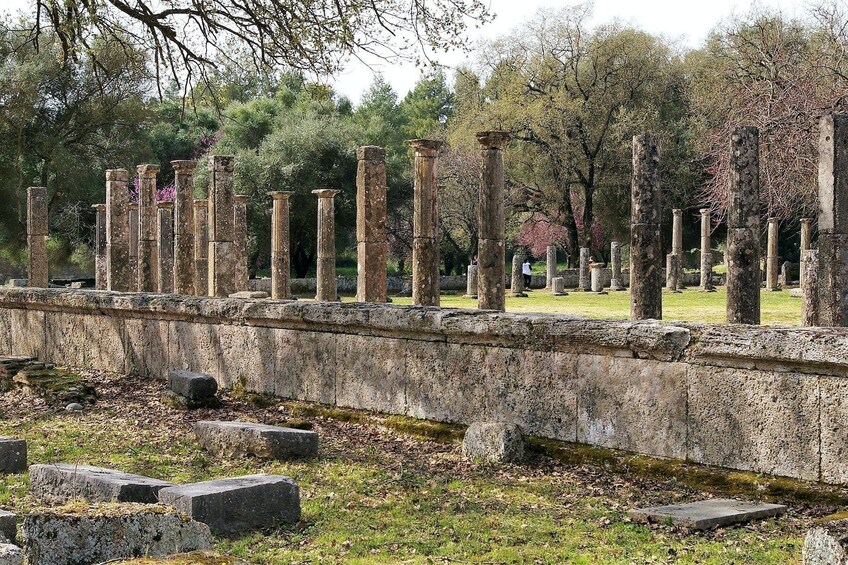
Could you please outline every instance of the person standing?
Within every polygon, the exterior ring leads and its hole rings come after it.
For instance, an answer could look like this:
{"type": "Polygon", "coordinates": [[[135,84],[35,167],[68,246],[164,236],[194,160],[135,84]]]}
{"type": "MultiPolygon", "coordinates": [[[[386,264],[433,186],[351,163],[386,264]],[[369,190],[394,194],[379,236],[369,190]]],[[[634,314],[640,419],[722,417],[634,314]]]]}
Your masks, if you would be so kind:
{"type": "Polygon", "coordinates": [[[522,265],[522,271],[524,283],[525,290],[529,290],[531,282],[531,264],[529,260],[525,260],[525,261],[522,265]]]}

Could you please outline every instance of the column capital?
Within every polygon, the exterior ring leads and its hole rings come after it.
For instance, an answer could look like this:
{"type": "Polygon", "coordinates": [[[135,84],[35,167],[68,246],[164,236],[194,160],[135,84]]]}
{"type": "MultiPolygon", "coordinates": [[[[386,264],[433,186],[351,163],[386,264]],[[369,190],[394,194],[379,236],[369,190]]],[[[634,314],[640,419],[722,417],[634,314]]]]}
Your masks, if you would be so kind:
{"type": "Polygon", "coordinates": [[[155,164],[142,164],[137,166],[137,172],[139,177],[150,178],[155,178],[160,170],[160,166],[155,164]]]}
{"type": "Polygon", "coordinates": [[[778,221],[779,220],[775,217],[768,217],[767,222],[771,224],[772,223],[777,223],[778,221]]]}
{"type": "Polygon", "coordinates": [[[674,216],[682,216],[682,209],[673,209],[672,211],[674,216]]]}
{"type": "Polygon", "coordinates": [[[195,169],[197,165],[197,161],[191,160],[174,160],[169,162],[174,170],[174,171],[182,173],[192,173],[195,169]]]}
{"type": "Polygon", "coordinates": [[[234,202],[236,204],[245,204],[249,201],[249,197],[247,195],[237,194],[233,196],[234,202]]]}
{"type": "Polygon", "coordinates": [[[93,208],[99,213],[100,212],[105,212],[106,210],[106,204],[104,203],[100,203],[96,204],[93,204],[92,207],[93,208]]]}
{"type": "Polygon", "coordinates": [[[803,218],[799,220],[802,225],[809,225],[812,221],[812,219],[808,218],[803,218]]]}
{"type": "Polygon", "coordinates": [[[128,181],[129,176],[127,169],[108,169],[105,173],[106,181],[128,181]]]}
{"type": "Polygon", "coordinates": [[[366,145],[367,146],[360,146],[357,150],[357,160],[372,160],[381,161],[385,159],[385,150],[383,147],[366,145]]]}
{"type": "Polygon", "coordinates": [[[208,157],[208,171],[228,172],[232,172],[234,169],[235,156],[227,155],[216,155],[208,157]]]}
{"type": "Polygon", "coordinates": [[[193,206],[196,208],[207,208],[208,204],[208,200],[204,199],[194,199],[193,202],[193,206]]]}
{"type": "Polygon", "coordinates": [[[172,201],[161,201],[157,202],[157,208],[160,209],[173,209],[174,207],[174,202],[172,201]]]}
{"type": "Polygon", "coordinates": [[[329,189],[318,189],[316,190],[311,190],[312,194],[314,194],[319,198],[334,198],[341,190],[329,189]]]}
{"type": "Polygon", "coordinates": [[[701,208],[699,211],[702,216],[705,215],[712,213],[710,208],[701,208]]]}
{"type": "Polygon", "coordinates": [[[267,195],[272,197],[272,199],[277,200],[286,200],[295,193],[292,191],[268,191],[267,195]]]}
{"type": "Polygon", "coordinates": [[[128,204],[128,208],[132,210],[138,210],[139,206],[137,202],[133,202],[128,204]]]}
{"type": "Polygon", "coordinates": [[[512,135],[510,132],[495,130],[490,131],[482,131],[476,133],[476,140],[482,145],[484,149],[503,149],[506,144],[512,139],[512,135]]]}
{"type": "Polygon", "coordinates": [[[427,157],[437,157],[438,151],[443,144],[443,141],[423,139],[414,139],[406,141],[414,150],[416,154],[427,157]]]}

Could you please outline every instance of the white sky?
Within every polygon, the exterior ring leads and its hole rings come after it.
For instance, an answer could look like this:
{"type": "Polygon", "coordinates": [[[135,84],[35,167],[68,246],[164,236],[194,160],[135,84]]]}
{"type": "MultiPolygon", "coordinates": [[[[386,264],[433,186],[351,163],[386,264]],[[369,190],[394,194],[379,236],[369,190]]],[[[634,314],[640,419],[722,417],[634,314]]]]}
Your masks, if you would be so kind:
{"type": "MultiPolygon", "coordinates": [[[[697,47],[713,28],[731,15],[747,13],[754,5],[782,10],[788,16],[801,15],[805,0],[697,0],[595,0],[594,21],[601,24],[616,18],[651,33],[661,34],[688,47],[697,47]]],[[[375,72],[381,73],[402,98],[420,77],[420,70],[413,64],[388,63],[376,61],[368,66],[353,60],[346,70],[330,81],[336,90],[356,102],[371,83],[375,72]]],[[[489,0],[492,11],[498,16],[493,22],[469,33],[471,41],[490,39],[507,34],[533,15],[541,8],[557,8],[576,4],[578,0],[489,0]]],[[[451,68],[467,62],[466,54],[451,53],[437,56],[439,62],[451,68]]],[[[0,10],[8,12],[24,9],[32,4],[32,0],[0,0],[0,10]]]]}

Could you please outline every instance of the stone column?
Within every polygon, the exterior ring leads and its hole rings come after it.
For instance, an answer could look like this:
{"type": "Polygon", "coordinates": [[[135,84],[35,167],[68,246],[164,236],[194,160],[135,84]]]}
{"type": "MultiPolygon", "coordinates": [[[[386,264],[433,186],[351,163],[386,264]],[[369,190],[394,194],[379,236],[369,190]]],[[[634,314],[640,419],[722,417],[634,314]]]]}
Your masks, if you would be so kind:
{"type": "Polygon", "coordinates": [[[804,251],[810,250],[811,230],[811,219],[807,218],[800,219],[801,229],[800,238],[801,266],[800,264],[799,286],[803,289],[805,282],[805,276],[804,251]]]}
{"type": "Polygon", "coordinates": [[[235,292],[235,251],[233,223],[234,217],[234,191],[233,180],[234,156],[210,156],[208,163],[210,174],[209,196],[207,206],[208,234],[208,296],[226,297],[235,292]]]}
{"type": "Polygon", "coordinates": [[[28,255],[28,286],[32,287],[45,288],[49,287],[48,263],[46,245],[49,232],[48,223],[48,199],[46,187],[28,187],[27,192],[27,233],[28,255]]]}
{"type": "Polygon", "coordinates": [[[711,292],[715,290],[712,284],[712,267],[711,244],[711,211],[707,208],[700,209],[701,219],[700,269],[700,283],[699,287],[700,291],[711,292]]]}
{"type": "Polygon", "coordinates": [[[666,288],[667,292],[677,293],[681,292],[679,289],[680,285],[681,271],[681,263],[679,255],[673,253],[666,255],[666,288]]]}
{"type": "Polygon", "coordinates": [[[414,150],[414,202],[413,221],[412,296],[414,305],[429,306],[440,306],[439,293],[440,289],[437,193],[437,156],[441,141],[418,139],[409,141],[414,150]]]}
{"type": "Polygon", "coordinates": [[[529,296],[524,292],[524,283],[522,269],[525,255],[524,251],[519,250],[514,253],[512,261],[511,282],[511,297],[525,297],[529,296]]]}
{"type": "Polygon", "coordinates": [[[467,266],[467,286],[465,298],[477,299],[478,297],[477,293],[478,285],[478,276],[477,272],[478,268],[477,265],[472,265],[467,266]]]}
{"type": "Polygon", "coordinates": [[[156,178],[160,168],[158,165],[146,164],[137,166],[137,172],[139,179],[139,191],[138,200],[139,206],[138,235],[138,292],[156,292],[158,287],[157,260],[157,229],[156,178]]]}
{"type": "Polygon", "coordinates": [[[134,292],[138,292],[138,276],[139,222],[139,207],[137,202],[128,204],[129,238],[129,261],[130,281],[128,290],[134,292]]]}
{"type": "Polygon", "coordinates": [[[766,270],[766,289],[770,291],[780,291],[779,280],[778,237],[778,223],[777,218],[771,217],[768,220],[767,245],[766,270]]]}
{"type": "Polygon", "coordinates": [[[478,309],[505,311],[505,245],[504,186],[505,182],[503,149],[511,137],[509,133],[501,131],[477,132],[476,137],[481,147],[482,166],[481,164],[478,216],[479,239],[478,244],[478,309]]]}
{"type": "Polygon", "coordinates": [[[579,270],[578,289],[582,291],[591,291],[590,258],[590,249],[581,247],[580,249],[579,262],[579,270]]]}
{"type": "Polygon", "coordinates": [[[273,198],[271,240],[271,297],[276,300],[291,299],[290,284],[290,244],[289,199],[293,192],[276,191],[267,193],[273,198]]]}
{"type": "Polygon", "coordinates": [[[234,255],[235,291],[249,291],[249,280],[247,246],[247,207],[248,197],[244,195],[234,195],[234,217],[233,221],[234,243],[234,255]]]}
{"type": "Polygon", "coordinates": [[[207,296],[209,287],[208,284],[208,239],[207,200],[198,199],[193,201],[194,215],[194,295],[199,296],[207,296]]]}
{"type": "Polygon", "coordinates": [[[335,248],[334,203],[334,197],[341,191],[328,189],[312,190],[318,198],[317,262],[316,283],[317,290],[316,301],[338,301],[335,264],[336,257],[335,248]]]}
{"type": "Polygon", "coordinates": [[[660,157],[657,138],[649,134],[641,134],[633,137],[632,160],[631,224],[631,241],[630,258],[631,320],[662,319],[662,254],[660,224],[660,157]]]}
{"type": "Polygon", "coordinates": [[[552,282],[552,286],[551,288],[553,296],[567,296],[568,294],[565,290],[565,279],[562,277],[555,277],[552,282]]]}
{"type": "Polygon", "coordinates": [[[598,294],[608,294],[604,291],[603,280],[603,272],[605,267],[605,263],[593,263],[591,266],[591,291],[598,294]]]}
{"type": "Polygon", "coordinates": [[[135,289],[135,274],[132,266],[135,259],[131,253],[131,242],[133,238],[133,231],[130,222],[129,194],[127,185],[128,179],[128,171],[124,169],[112,169],[106,171],[106,266],[107,272],[106,289],[112,291],[127,292],[135,289]]]}
{"type": "Polygon", "coordinates": [[[556,246],[549,245],[547,246],[546,277],[546,289],[552,289],[552,281],[557,275],[557,251],[556,246]]]}
{"type": "Polygon", "coordinates": [[[96,212],[96,219],[94,240],[95,260],[95,288],[98,290],[106,290],[107,286],[108,273],[107,268],[106,233],[106,204],[96,204],[92,206],[96,212]]]}
{"type": "Polygon", "coordinates": [[[677,258],[676,260],[678,264],[677,283],[676,288],[671,290],[679,290],[683,288],[683,245],[682,222],[682,209],[673,209],[672,238],[672,252],[677,258]]]}
{"type": "Polygon", "coordinates": [[[808,249],[801,252],[802,265],[801,280],[805,280],[805,285],[802,290],[802,326],[819,326],[818,295],[818,250],[808,249]]]}
{"type": "Polygon", "coordinates": [[[174,229],[173,220],[174,202],[160,202],[157,204],[158,212],[157,255],[158,259],[157,278],[157,292],[162,293],[172,293],[174,289],[174,229]]]}
{"type": "Polygon", "coordinates": [[[759,133],[756,127],[741,127],[734,131],[731,138],[730,161],[732,176],[729,189],[727,260],[727,323],[760,324],[760,294],[761,288],[759,206],[759,133]]]}
{"type": "Polygon", "coordinates": [[[383,303],[387,302],[387,277],[386,266],[388,247],[386,230],[387,208],[387,190],[385,152],[383,148],[374,146],[362,146],[357,149],[358,164],[356,181],[357,185],[356,205],[357,219],[357,301],[364,302],[383,303]]]}
{"type": "Polygon", "coordinates": [[[174,228],[174,292],[178,294],[189,295],[195,294],[195,229],[193,187],[193,176],[197,161],[185,160],[170,161],[175,173],[174,228]]]}
{"type": "Polygon", "coordinates": [[[818,260],[819,326],[848,326],[848,240],[848,114],[833,114],[821,118],[819,130],[818,197],[819,202],[818,225],[818,260]]]}
{"type": "Polygon", "coordinates": [[[610,290],[615,291],[622,291],[626,289],[622,281],[621,262],[621,242],[612,241],[610,246],[611,252],[611,275],[610,290]]]}

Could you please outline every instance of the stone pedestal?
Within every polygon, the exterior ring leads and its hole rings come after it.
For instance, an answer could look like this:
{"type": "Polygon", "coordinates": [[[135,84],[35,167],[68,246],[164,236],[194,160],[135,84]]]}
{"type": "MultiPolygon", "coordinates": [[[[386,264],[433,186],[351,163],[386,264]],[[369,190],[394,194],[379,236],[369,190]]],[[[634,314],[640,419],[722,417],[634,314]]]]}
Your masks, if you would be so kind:
{"type": "Polygon", "coordinates": [[[194,219],[194,295],[199,296],[206,296],[208,292],[208,242],[207,200],[193,200],[194,219]]]}
{"type": "Polygon", "coordinates": [[[546,289],[550,289],[552,284],[552,280],[557,276],[557,247],[550,245],[547,246],[546,267],[546,289]]]}
{"type": "Polygon", "coordinates": [[[49,288],[48,263],[46,245],[49,231],[48,226],[48,202],[47,189],[43,187],[28,187],[27,192],[27,232],[28,254],[28,287],[49,288]]]}
{"type": "Polygon", "coordinates": [[[481,147],[481,164],[478,216],[479,237],[478,248],[478,307],[482,309],[505,311],[505,285],[504,198],[504,165],[503,150],[511,135],[503,131],[485,131],[476,133],[476,137],[481,147]]]}
{"type": "Polygon", "coordinates": [[[174,202],[158,202],[158,214],[157,255],[158,259],[157,278],[157,291],[160,293],[172,293],[174,289],[174,233],[173,220],[174,202]]]}
{"type": "Polygon", "coordinates": [[[584,247],[580,248],[578,280],[578,289],[582,291],[591,291],[590,258],[590,249],[584,247]]]}
{"type": "Polygon", "coordinates": [[[235,286],[237,292],[249,290],[249,282],[247,243],[247,196],[241,195],[235,195],[233,200],[234,202],[234,214],[233,225],[235,256],[234,258],[235,286]]]}
{"type": "Polygon", "coordinates": [[[112,291],[127,292],[135,289],[135,280],[132,264],[133,258],[130,253],[130,242],[132,232],[129,219],[129,196],[127,187],[128,173],[125,169],[112,169],[106,171],[106,266],[107,272],[106,289],[112,291]]]}
{"type": "Polygon", "coordinates": [[[730,162],[732,175],[729,190],[727,262],[727,323],[760,324],[760,295],[761,287],[759,230],[759,133],[756,127],[741,127],[732,133],[730,162]]]}
{"type": "Polygon", "coordinates": [[[174,293],[185,295],[195,295],[195,276],[196,272],[195,253],[195,229],[193,189],[193,177],[197,162],[188,160],[176,160],[171,162],[175,174],[174,227],[174,293]]]}
{"type": "Polygon", "coordinates": [[[210,296],[226,297],[235,292],[235,270],[236,248],[234,241],[234,184],[233,180],[234,156],[209,156],[208,166],[210,174],[209,195],[207,205],[208,237],[208,292],[210,296]]]}
{"type": "Polygon", "coordinates": [[[715,290],[712,284],[712,266],[711,243],[711,212],[709,208],[700,209],[701,219],[701,234],[700,257],[700,281],[699,290],[707,292],[710,292],[715,290]]]}
{"type": "Polygon", "coordinates": [[[848,114],[835,114],[821,117],[819,131],[819,171],[818,258],[818,321],[820,326],[848,326],[848,230],[848,114]]]}
{"type": "Polygon", "coordinates": [[[652,134],[635,135],[633,139],[631,210],[631,239],[630,262],[631,320],[662,319],[662,252],[660,228],[660,157],[657,139],[652,134]]]}
{"type": "Polygon", "coordinates": [[[527,297],[527,294],[523,291],[525,290],[522,269],[522,265],[526,254],[522,251],[516,251],[513,256],[512,262],[511,281],[511,297],[527,297]]]}
{"type": "Polygon", "coordinates": [[[603,280],[603,271],[605,267],[605,263],[593,263],[591,266],[591,291],[598,294],[608,294],[604,291],[603,280]]]}
{"type": "Polygon", "coordinates": [[[681,265],[680,256],[673,253],[666,255],[666,292],[678,293],[682,291],[679,290],[680,285],[681,271],[681,265]]]}
{"type": "Polygon", "coordinates": [[[414,305],[429,306],[440,306],[439,293],[440,289],[437,190],[437,155],[442,142],[433,140],[416,139],[409,142],[414,150],[414,199],[413,221],[412,296],[414,305]]]}
{"type": "Polygon", "coordinates": [[[106,204],[96,204],[92,206],[95,210],[96,216],[94,239],[95,267],[95,288],[98,290],[106,290],[108,277],[107,264],[106,241],[106,204]]]}
{"type": "Polygon", "coordinates": [[[565,281],[563,277],[555,277],[552,281],[551,291],[554,296],[567,296],[568,294],[565,289],[565,281]]]}
{"type": "Polygon", "coordinates": [[[766,289],[770,291],[780,291],[779,278],[778,238],[778,222],[776,218],[770,217],[768,221],[767,258],[766,259],[766,289]]]}
{"type": "Polygon", "coordinates": [[[160,169],[159,165],[146,164],[137,166],[137,172],[139,179],[139,190],[138,201],[139,207],[138,230],[138,292],[156,292],[158,287],[158,280],[157,235],[158,225],[156,197],[156,178],[160,169]]]}
{"type": "Polygon", "coordinates": [[[386,230],[387,208],[387,190],[385,152],[383,148],[374,146],[364,146],[357,149],[357,194],[356,198],[357,218],[357,301],[362,302],[383,303],[387,302],[387,277],[386,266],[388,247],[386,230]]]}
{"type": "Polygon", "coordinates": [[[290,248],[289,199],[293,192],[277,191],[267,193],[273,198],[271,240],[271,297],[276,300],[291,299],[290,284],[290,248]]]}
{"type": "Polygon", "coordinates": [[[139,233],[139,207],[137,202],[128,204],[129,234],[129,268],[131,275],[129,291],[138,292],[138,267],[139,233]]]}
{"type": "Polygon", "coordinates": [[[800,220],[801,229],[800,232],[800,246],[801,260],[799,280],[799,286],[803,289],[805,283],[804,252],[810,249],[811,233],[811,219],[805,218],[800,220]]]}
{"type": "Polygon", "coordinates": [[[802,296],[803,300],[802,309],[802,326],[819,326],[818,298],[818,250],[808,249],[801,252],[802,266],[801,278],[805,281],[805,285],[802,289],[802,296]]]}
{"type": "Polygon", "coordinates": [[[316,283],[317,287],[316,301],[337,301],[336,275],[335,266],[336,255],[335,250],[334,206],[334,198],[340,191],[338,190],[323,189],[311,191],[318,197],[318,223],[316,283]]]}
{"type": "Polygon", "coordinates": [[[610,246],[611,252],[611,275],[610,290],[615,291],[623,291],[627,289],[623,283],[621,267],[621,242],[612,241],[610,246]]]}
{"type": "Polygon", "coordinates": [[[472,265],[467,266],[467,286],[465,298],[478,299],[477,290],[478,286],[477,265],[472,265]]]}

